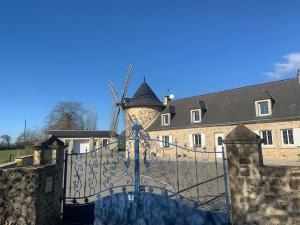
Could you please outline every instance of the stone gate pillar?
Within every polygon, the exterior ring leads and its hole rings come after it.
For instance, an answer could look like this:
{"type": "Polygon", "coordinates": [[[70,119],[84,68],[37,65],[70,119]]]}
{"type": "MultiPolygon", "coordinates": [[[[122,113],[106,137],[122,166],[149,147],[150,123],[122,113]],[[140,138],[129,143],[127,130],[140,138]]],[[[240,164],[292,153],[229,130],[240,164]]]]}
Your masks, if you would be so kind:
{"type": "Polygon", "coordinates": [[[36,225],[42,224],[49,225],[59,224],[61,215],[61,200],[63,196],[63,182],[64,154],[67,146],[61,141],[53,136],[46,140],[41,142],[33,147],[34,153],[34,164],[39,172],[37,192],[37,197],[35,202],[36,208],[36,225]]]}
{"type": "Polygon", "coordinates": [[[247,218],[251,209],[250,202],[255,200],[256,196],[252,195],[253,191],[249,189],[247,185],[249,182],[254,184],[260,177],[259,167],[263,166],[262,150],[261,146],[262,140],[258,135],[243,125],[239,125],[226,137],[224,142],[226,146],[226,150],[228,165],[228,174],[230,193],[231,199],[232,221],[234,225],[244,225],[248,224],[249,218],[247,218]]]}
{"type": "Polygon", "coordinates": [[[262,142],[259,136],[254,133],[243,125],[239,125],[227,136],[225,140],[228,163],[228,170],[230,193],[231,198],[232,218],[233,225],[296,225],[300,224],[300,166],[295,166],[263,165],[262,150],[261,146],[262,142]]]}

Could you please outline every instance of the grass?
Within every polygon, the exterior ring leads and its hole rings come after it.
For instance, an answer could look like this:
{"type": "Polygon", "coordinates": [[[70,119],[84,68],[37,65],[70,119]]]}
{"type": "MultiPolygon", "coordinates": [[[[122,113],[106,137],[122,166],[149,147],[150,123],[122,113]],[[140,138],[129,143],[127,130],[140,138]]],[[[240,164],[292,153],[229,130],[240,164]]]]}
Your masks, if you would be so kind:
{"type": "Polygon", "coordinates": [[[0,164],[6,163],[11,161],[9,160],[11,159],[13,161],[15,157],[19,154],[21,150],[19,149],[16,149],[12,150],[0,150],[0,164]]]}

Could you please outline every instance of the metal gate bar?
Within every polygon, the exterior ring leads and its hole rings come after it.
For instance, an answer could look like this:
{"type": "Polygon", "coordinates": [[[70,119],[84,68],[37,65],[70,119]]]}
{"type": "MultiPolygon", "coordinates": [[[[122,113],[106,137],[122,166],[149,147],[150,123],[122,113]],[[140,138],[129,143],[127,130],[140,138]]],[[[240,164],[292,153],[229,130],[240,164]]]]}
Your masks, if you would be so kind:
{"type": "Polygon", "coordinates": [[[146,192],[184,199],[183,203],[188,202],[195,203],[194,207],[205,210],[211,210],[208,204],[219,204],[218,210],[224,211],[229,215],[229,206],[226,159],[223,147],[222,152],[222,169],[218,163],[216,148],[211,152],[204,149],[199,151],[195,147],[189,148],[186,146],[182,147],[176,144],[170,143],[170,148],[166,149],[161,146],[162,141],[158,139],[151,139],[147,134],[141,134],[141,127],[138,123],[133,125],[133,136],[126,137],[126,152],[118,152],[118,141],[109,144],[91,152],[79,153],[71,153],[65,152],[63,203],[64,208],[69,206],[90,204],[94,202],[98,193],[100,197],[110,196],[116,193],[126,192],[133,193],[136,201],[139,201],[140,193],[146,192]],[[134,159],[131,166],[131,147],[133,147],[134,153],[134,159]],[[140,158],[141,148],[144,153],[143,159],[140,158]],[[219,170],[223,170],[223,175],[219,174],[219,170]],[[143,162],[144,168],[139,164],[143,162]],[[223,181],[219,179],[223,177],[223,181]]]}

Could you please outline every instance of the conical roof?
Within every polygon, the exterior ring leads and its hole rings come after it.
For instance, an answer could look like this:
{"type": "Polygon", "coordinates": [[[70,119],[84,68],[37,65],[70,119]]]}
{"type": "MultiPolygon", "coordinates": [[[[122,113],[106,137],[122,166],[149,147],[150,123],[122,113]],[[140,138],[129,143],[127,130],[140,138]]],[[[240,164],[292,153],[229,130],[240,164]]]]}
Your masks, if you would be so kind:
{"type": "Polygon", "coordinates": [[[163,104],[155,94],[150,87],[146,82],[143,82],[138,89],[130,101],[126,106],[128,108],[132,107],[151,106],[158,106],[163,107],[163,104]]]}

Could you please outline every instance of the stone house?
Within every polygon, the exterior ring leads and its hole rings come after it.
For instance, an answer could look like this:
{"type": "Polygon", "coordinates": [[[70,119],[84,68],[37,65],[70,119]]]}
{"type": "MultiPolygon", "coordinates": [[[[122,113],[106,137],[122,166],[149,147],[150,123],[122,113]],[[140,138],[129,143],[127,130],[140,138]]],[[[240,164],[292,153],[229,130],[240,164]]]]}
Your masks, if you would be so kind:
{"type": "MultiPolygon", "coordinates": [[[[221,152],[223,144],[223,140],[229,132],[233,130],[238,124],[244,124],[250,129],[259,135],[263,140],[263,155],[265,159],[276,160],[294,160],[299,159],[300,149],[300,72],[298,71],[297,77],[266,83],[254,85],[238,88],[175,100],[167,96],[161,102],[146,82],[142,83],[132,98],[127,100],[126,106],[127,114],[127,127],[132,125],[132,120],[137,120],[148,133],[151,138],[161,140],[161,148],[170,149],[170,143],[176,143],[181,146],[186,146],[190,148],[195,148],[200,151],[208,150],[221,152]]],[[[222,157],[219,152],[216,157],[222,157]]]]}
{"type": "Polygon", "coordinates": [[[58,138],[66,144],[68,145],[68,150],[69,152],[78,153],[83,153],[87,151],[91,151],[101,147],[117,141],[117,134],[113,135],[112,136],[110,131],[98,131],[78,130],[50,130],[49,134],[58,138]]]}

